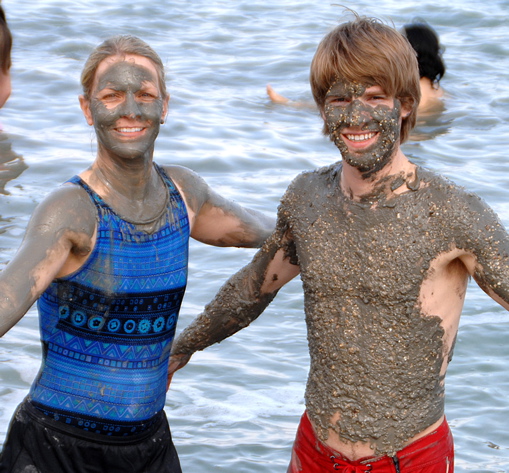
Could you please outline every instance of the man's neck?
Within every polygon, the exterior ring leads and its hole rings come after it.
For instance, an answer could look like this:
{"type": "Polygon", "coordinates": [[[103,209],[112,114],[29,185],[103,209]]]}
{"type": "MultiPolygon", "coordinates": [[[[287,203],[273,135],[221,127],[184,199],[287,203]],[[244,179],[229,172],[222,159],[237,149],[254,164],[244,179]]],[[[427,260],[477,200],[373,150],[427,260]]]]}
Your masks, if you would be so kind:
{"type": "Polygon", "coordinates": [[[392,194],[398,194],[398,188],[394,189],[393,183],[397,179],[411,180],[415,173],[416,166],[409,161],[399,148],[398,148],[394,155],[392,160],[381,170],[365,178],[363,172],[343,161],[340,184],[343,194],[350,199],[356,201],[362,201],[368,196],[372,199],[377,200],[381,198],[385,199],[389,198],[392,194]]]}

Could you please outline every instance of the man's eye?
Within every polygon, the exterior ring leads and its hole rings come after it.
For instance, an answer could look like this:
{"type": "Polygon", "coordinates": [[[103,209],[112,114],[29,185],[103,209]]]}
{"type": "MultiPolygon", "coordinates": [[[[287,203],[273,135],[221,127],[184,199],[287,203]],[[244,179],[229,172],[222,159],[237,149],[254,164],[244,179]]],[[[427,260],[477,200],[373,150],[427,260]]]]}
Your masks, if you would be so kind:
{"type": "Polygon", "coordinates": [[[348,99],[344,97],[333,97],[335,98],[331,98],[328,102],[330,104],[343,104],[348,103],[348,99]]]}

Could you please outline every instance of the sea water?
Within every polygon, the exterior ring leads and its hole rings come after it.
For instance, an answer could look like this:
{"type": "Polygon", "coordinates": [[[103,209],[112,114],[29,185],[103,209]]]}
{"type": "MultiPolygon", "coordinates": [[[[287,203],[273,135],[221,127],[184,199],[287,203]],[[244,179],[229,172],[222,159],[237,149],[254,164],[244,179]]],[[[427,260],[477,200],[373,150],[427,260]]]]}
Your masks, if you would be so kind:
{"type": "MultiPolygon", "coordinates": [[[[254,0],[109,2],[97,0],[2,0],[14,38],[11,97],[0,113],[0,164],[11,166],[13,179],[5,184],[5,194],[0,194],[0,269],[13,257],[33,209],[53,187],[89,166],[96,154],[94,132],[85,122],[78,105],[80,70],[91,49],[112,34],[127,33],[141,37],[157,50],[166,65],[171,98],[169,115],[157,141],[155,159],[162,164],[179,164],[197,171],[218,193],[273,216],[282,193],[297,173],[340,160],[337,149],[321,135],[321,120],[315,109],[271,104],[265,93],[266,84],[297,101],[311,101],[308,82],[309,64],[319,41],[335,24],[351,17],[347,7],[363,15],[375,16],[398,27],[417,18],[428,21],[440,35],[447,71],[442,83],[446,91],[445,111],[418,129],[403,151],[416,162],[441,173],[480,195],[497,211],[504,225],[509,226],[509,37],[507,0],[473,1],[356,0],[336,3],[307,0],[258,1],[254,0]]],[[[188,367],[176,374],[165,404],[184,472],[286,472],[297,424],[304,409],[303,393],[308,369],[308,358],[300,281],[296,279],[286,286],[266,312],[248,328],[220,344],[195,355],[188,367]]],[[[509,343],[509,314],[470,283],[454,356],[448,374],[446,413],[455,438],[457,472],[509,472],[509,343]]],[[[40,352],[36,311],[32,308],[16,327],[0,340],[0,444],[16,405],[22,400],[39,368],[40,352]]],[[[194,318],[227,278],[251,259],[254,250],[214,248],[192,241],[191,246],[189,284],[178,326],[179,331],[194,318]]]]}

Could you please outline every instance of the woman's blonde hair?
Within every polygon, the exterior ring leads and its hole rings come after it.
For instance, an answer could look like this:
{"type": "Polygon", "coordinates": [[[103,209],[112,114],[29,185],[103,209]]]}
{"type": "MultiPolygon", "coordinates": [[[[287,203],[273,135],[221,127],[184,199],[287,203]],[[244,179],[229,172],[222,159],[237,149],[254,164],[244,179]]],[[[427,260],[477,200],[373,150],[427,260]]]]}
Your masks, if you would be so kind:
{"type": "MultiPolygon", "coordinates": [[[[393,28],[383,23],[380,19],[356,16],[354,20],[338,26],[325,36],[319,45],[312,61],[310,73],[311,88],[316,103],[320,111],[324,110],[325,97],[331,85],[339,79],[346,79],[347,81],[380,86],[386,94],[393,96],[411,109],[410,115],[403,118],[400,135],[402,143],[407,139],[410,131],[415,125],[417,109],[420,97],[419,70],[415,52],[405,37],[393,28]]],[[[329,129],[325,123],[323,133],[329,136],[329,129]]]]}
{"type": "Polygon", "coordinates": [[[100,63],[105,59],[109,57],[116,56],[122,57],[128,55],[137,55],[147,58],[153,62],[156,67],[158,74],[159,87],[163,97],[167,97],[167,92],[166,88],[164,66],[158,54],[145,42],[137,37],[129,35],[118,35],[106,40],[101,44],[91,53],[84,66],[81,76],[81,82],[85,98],[90,98],[91,93],[96,71],[100,63]]]}

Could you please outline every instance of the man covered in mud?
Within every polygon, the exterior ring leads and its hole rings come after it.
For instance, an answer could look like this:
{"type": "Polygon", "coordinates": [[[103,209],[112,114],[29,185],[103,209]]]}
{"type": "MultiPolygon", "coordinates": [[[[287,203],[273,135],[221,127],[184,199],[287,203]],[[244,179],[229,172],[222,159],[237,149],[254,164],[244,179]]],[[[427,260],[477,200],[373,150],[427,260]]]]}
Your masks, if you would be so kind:
{"type": "Polygon", "coordinates": [[[299,426],[288,472],[453,472],[454,459],[452,436],[444,415],[444,384],[447,367],[451,358],[469,276],[473,277],[484,291],[505,307],[509,308],[509,237],[492,210],[479,198],[439,176],[408,161],[400,147],[413,127],[419,99],[419,76],[415,53],[403,35],[375,19],[358,18],[334,28],[321,42],[312,62],[310,79],[313,94],[324,122],[324,131],[341,151],[342,161],[314,171],[302,173],[291,183],[280,204],[276,230],[250,263],[229,280],[201,315],[184,331],[174,344],[169,376],[188,361],[193,352],[225,339],[257,318],[284,284],[300,273],[302,279],[310,356],[310,369],[305,396],[306,410],[299,426]]]}

